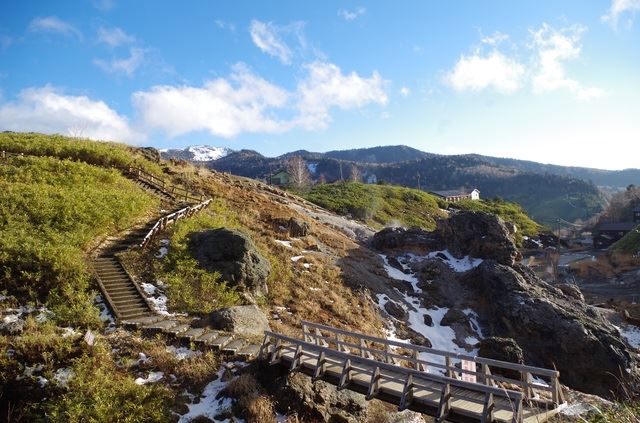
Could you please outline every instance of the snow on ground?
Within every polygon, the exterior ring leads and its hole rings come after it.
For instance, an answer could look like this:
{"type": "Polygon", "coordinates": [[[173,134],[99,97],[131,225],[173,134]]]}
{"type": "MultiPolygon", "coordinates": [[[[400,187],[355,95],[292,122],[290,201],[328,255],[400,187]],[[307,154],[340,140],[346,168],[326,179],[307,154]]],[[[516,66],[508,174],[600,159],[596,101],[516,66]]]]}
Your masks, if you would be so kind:
{"type": "Polygon", "coordinates": [[[189,358],[198,356],[202,355],[202,351],[195,351],[185,347],[181,347],[167,346],[166,351],[174,354],[179,361],[189,358]]]}
{"type": "Polygon", "coordinates": [[[157,286],[150,283],[143,283],[139,285],[146,294],[147,294],[146,298],[152,305],[156,312],[165,316],[170,316],[183,315],[181,314],[173,313],[169,313],[167,305],[168,299],[167,297],[159,287],[164,286],[164,283],[158,279],[157,286]]]}
{"type": "Polygon", "coordinates": [[[69,381],[73,378],[74,374],[71,368],[67,367],[59,368],[55,373],[53,377],[53,381],[60,386],[65,387],[67,386],[69,381]]]}
{"type": "Polygon", "coordinates": [[[140,284],[140,286],[146,294],[151,295],[155,295],[157,288],[157,287],[152,284],[144,282],[140,284]]]}
{"type": "Polygon", "coordinates": [[[168,248],[166,247],[160,247],[157,253],[156,255],[155,253],[155,258],[160,259],[164,258],[168,253],[168,248]]]}
{"type": "Polygon", "coordinates": [[[635,348],[640,348],[640,328],[633,325],[629,325],[625,323],[624,325],[618,326],[614,325],[618,330],[622,336],[626,339],[629,344],[635,348]]]}
{"type": "Polygon", "coordinates": [[[482,263],[483,259],[473,258],[467,255],[461,259],[456,258],[447,250],[440,251],[434,251],[429,253],[425,258],[437,258],[445,263],[453,270],[457,272],[465,272],[474,268],[478,266],[482,263]]]}
{"type": "Polygon", "coordinates": [[[159,381],[164,377],[164,373],[162,372],[150,372],[148,376],[145,378],[136,378],[134,382],[139,385],[144,385],[148,383],[154,383],[159,381]]]}
{"type": "Polygon", "coordinates": [[[196,161],[213,161],[218,159],[224,157],[229,154],[229,149],[222,147],[212,147],[204,145],[198,145],[194,146],[191,146],[186,149],[193,155],[191,160],[196,161]]]}
{"type": "Polygon", "coordinates": [[[274,240],[275,242],[288,248],[292,248],[292,246],[291,241],[281,240],[274,240]]]}
{"type": "Polygon", "coordinates": [[[308,163],[307,166],[310,173],[315,174],[317,170],[318,163],[308,163]]]}
{"type": "Polygon", "coordinates": [[[301,255],[297,256],[291,257],[291,261],[293,262],[296,262],[305,257],[301,255]]]}
{"type": "Polygon", "coordinates": [[[100,310],[100,321],[108,323],[107,331],[115,330],[115,320],[105,302],[103,297],[100,295],[96,295],[94,302],[100,310]]]}
{"type": "MultiPolygon", "coordinates": [[[[422,291],[417,285],[418,281],[417,277],[412,273],[406,273],[390,265],[388,261],[388,256],[381,254],[378,255],[383,259],[385,269],[389,277],[393,279],[409,282],[411,285],[415,293],[421,293],[422,291]]],[[[408,269],[407,265],[403,262],[407,260],[402,260],[398,262],[400,262],[404,269],[408,269]]]]}
{"type": "MultiPolygon", "coordinates": [[[[215,380],[206,385],[197,403],[187,404],[189,411],[180,417],[178,423],[187,423],[199,416],[203,416],[208,418],[215,422],[226,422],[227,420],[220,421],[213,418],[223,412],[230,409],[233,403],[231,398],[225,397],[217,398],[221,392],[228,384],[231,380],[235,379],[235,377],[230,380],[224,381],[222,379],[224,374],[227,369],[226,363],[223,363],[218,372],[215,380]]],[[[245,366],[247,363],[233,363],[237,366],[245,366]]]]}

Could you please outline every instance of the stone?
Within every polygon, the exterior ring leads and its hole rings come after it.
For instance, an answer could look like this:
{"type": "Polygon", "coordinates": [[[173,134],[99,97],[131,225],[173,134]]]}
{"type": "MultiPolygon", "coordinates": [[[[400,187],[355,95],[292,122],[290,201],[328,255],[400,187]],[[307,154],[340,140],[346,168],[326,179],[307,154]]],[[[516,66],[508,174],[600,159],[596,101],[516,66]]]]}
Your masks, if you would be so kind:
{"type": "Polygon", "coordinates": [[[220,272],[222,279],[226,281],[232,286],[237,286],[248,291],[253,295],[262,296],[267,294],[267,288],[266,281],[271,271],[271,267],[269,261],[261,255],[254,243],[248,235],[236,230],[224,228],[220,228],[190,234],[189,248],[201,267],[212,272],[220,272]]]}
{"type": "Polygon", "coordinates": [[[13,315],[9,315],[4,317],[0,322],[0,333],[2,333],[10,335],[14,335],[22,333],[24,329],[25,324],[25,320],[22,319],[17,316],[13,315]]]}
{"type": "Polygon", "coordinates": [[[289,231],[289,235],[292,237],[304,237],[310,234],[311,227],[309,223],[301,219],[291,217],[288,223],[289,231]]]}
{"type": "MultiPolygon", "coordinates": [[[[481,357],[518,364],[524,364],[524,356],[522,350],[515,340],[511,338],[493,337],[489,337],[480,341],[478,346],[479,350],[478,355],[481,357]]],[[[514,379],[520,379],[520,372],[494,367],[491,369],[493,374],[497,374],[514,379]]]]}
{"type": "Polygon", "coordinates": [[[576,284],[566,283],[561,284],[553,285],[558,289],[565,295],[579,301],[584,303],[585,299],[582,293],[579,288],[576,284]]]}
{"type": "Polygon", "coordinates": [[[266,315],[255,305],[246,305],[242,306],[234,306],[217,310],[213,312],[195,324],[195,326],[205,326],[241,335],[262,337],[265,330],[270,330],[269,322],[266,315]]]}
{"type": "Polygon", "coordinates": [[[424,323],[425,324],[430,327],[433,327],[433,320],[431,316],[427,314],[426,313],[423,317],[424,323]]]}
{"type": "Polygon", "coordinates": [[[514,242],[515,225],[505,223],[500,217],[489,213],[470,211],[462,211],[451,215],[450,218],[438,221],[436,231],[446,248],[456,257],[471,256],[470,257],[494,260],[501,264],[512,265],[522,258],[514,242]]]}
{"type": "Polygon", "coordinates": [[[388,227],[374,234],[371,240],[371,246],[376,249],[382,251],[393,251],[402,250],[402,252],[406,252],[423,253],[432,249],[438,249],[440,243],[433,233],[425,231],[420,228],[414,227],[407,229],[400,227],[388,227]]]}
{"type": "Polygon", "coordinates": [[[459,310],[455,308],[450,308],[445,314],[441,320],[440,325],[443,326],[450,326],[457,323],[458,324],[469,326],[469,320],[466,314],[459,310]]]}
{"type": "Polygon", "coordinates": [[[399,320],[404,320],[407,316],[407,312],[400,305],[393,301],[388,301],[384,306],[385,311],[391,316],[399,320]]]}

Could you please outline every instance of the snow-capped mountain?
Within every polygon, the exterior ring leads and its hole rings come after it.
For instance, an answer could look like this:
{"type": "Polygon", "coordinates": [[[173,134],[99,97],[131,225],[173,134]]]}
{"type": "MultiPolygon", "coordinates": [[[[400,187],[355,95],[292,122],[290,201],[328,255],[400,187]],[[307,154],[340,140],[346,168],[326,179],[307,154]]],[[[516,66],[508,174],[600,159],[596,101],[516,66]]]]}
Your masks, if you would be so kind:
{"type": "Polygon", "coordinates": [[[177,159],[181,159],[194,162],[210,162],[226,156],[234,150],[224,147],[215,147],[204,145],[197,145],[195,146],[190,146],[183,149],[161,149],[160,151],[163,158],[167,159],[172,158],[177,159]]]}

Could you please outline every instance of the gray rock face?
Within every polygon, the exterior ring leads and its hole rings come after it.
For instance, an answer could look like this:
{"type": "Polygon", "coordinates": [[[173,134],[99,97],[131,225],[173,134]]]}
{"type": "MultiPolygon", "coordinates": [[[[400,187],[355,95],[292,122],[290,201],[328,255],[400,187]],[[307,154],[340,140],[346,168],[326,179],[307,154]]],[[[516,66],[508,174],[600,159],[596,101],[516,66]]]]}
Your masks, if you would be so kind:
{"type": "Polygon", "coordinates": [[[198,326],[209,326],[213,328],[247,336],[263,336],[265,330],[271,330],[266,315],[255,305],[247,305],[245,306],[235,306],[214,311],[201,321],[198,326]]]}
{"type": "Polygon", "coordinates": [[[303,421],[310,421],[356,423],[361,422],[366,418],[367,403],[363,395],[349,390],[338,391],[336,387],[323,381],[312,382],[310,377],[297,373],[287,377],[285,385],[281,391],[279,397],[285,399],[291,411],[297,411],[303,421]]]}
{"type": "MultiPolygon", "coordinates": [[[[493,337],[489,337],[480,341],[478,356],[486,358],[520,364],[524,364],[524,356],[522,350],[515,340],[511,338],[493,337]]],[[[502,370],[494,369],[493,372],[513,379],[519,379],[521,376],[519,372],[511,371],[506,369],[502,370]]]]}
{"type": "Polygon", "coordinates": [[[522,258],[516,247],[513,238],[516,229],[513,225],[505,223],[500,217],[482,212],[465,211],[454,214],[448,219],[438,221],[436,231],[446,248],[457,257],[468,255],[473,257],[494,260],[501,264],[512,265],[522,258]]]}
{"type": "Polygon", "coordinates": [[[227,281],[233,286],[237,286],[256,295],[265,295],[267,291],[266,281],[271,271],[270,262],[262,256],[249,236],[238,231],[225,228],[221,228],[192,234],[190,240],[190,249],[200,266],[207,270],[220,272],[223,279],[227,281]]]}
{"type": "Polygon", "coordinates": [[[474,310],[479,314],[480,320],[486,324],[483,328],[490,335],[512,338],[522,349],[526,363],[549,368],[556,367],[561,373],[561,381],[574,389],[607,397],[623,393],[621,380],[636,390],[640,381],[637,359],[612,325],[598,314],[591,312],[586,304],[565,295],[539,278],[529,269],[519,264],[512,267],[499,264],[494,261],[485,261],[477,268],[463,276],[461,282],[471,291],[475,298],[474,310]]]}
{"type": "Polygon", "coordinates": [[[584,303],[585,299],[583,295],[578,286],[574,284],[565,283],[563,284],[558,284],[554,286],[561,291],[566,295],[579,301],[584,303]]]}
{"type": "Polygon", "coordinates": [[[310,224],[303,220],[291,217],[288,223],[289,231],[289,235],[292,237],[304,237],[309,235],[311,227],[310,224]]]}
{"type": "Polygon", "coordinates": [[[371,246],[376,249],[383,251],[400,250],[407,252],[423,253],[434,249],[438,249],[441,243],[439,239],[434,233],[428,232],[416,227],[407,229],[400,227],[390,227],[382,230],[376,233],[371,240],[371,246]]]}

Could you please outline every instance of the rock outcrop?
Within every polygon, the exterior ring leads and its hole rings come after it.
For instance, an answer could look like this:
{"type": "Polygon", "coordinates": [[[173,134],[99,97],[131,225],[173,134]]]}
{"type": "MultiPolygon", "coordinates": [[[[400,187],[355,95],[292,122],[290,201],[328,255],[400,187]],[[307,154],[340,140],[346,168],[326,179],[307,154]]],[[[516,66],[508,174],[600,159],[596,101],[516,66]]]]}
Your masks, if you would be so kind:
{"type": "Polygon", "coordinates": [[[513,239],[516,229],[514,225],[504,222],[500,217],[482,212],[465,211],[453,214],[449,219],[438,221],[436,231],[447,250],[457,257],[468,256],[478,258],[494,260],[501,264],[512,265],[521,258],[513,239]]]}
{"type": "Polygon", "coordinates": [[[400,250],[403,252],[424,253],[431,250],[439,249],[441,242],[435,233],[425,231],[418,227],[414,227],[407,229],[400,227],[389,227],[378,232],[371,238],[371,246],[376,249],[382,251],[389,251],[400,250]]]}
{"type": "Polygon", "coordinates": [[[190,250],[202,268],[213,272],[218,271],[224,280],[228,281],[233,286],[237,286],[255,295],[265,295],[267,291],[266,281],[271,271],[271,267],[269,261],[261,255],[254,243],[248,235],[235,230],[224,228],[220,228],[191,234],[190,242],[190,250]]]}
{"type": "Polygon", "coordinates": [[[234,306],[217,310],[202,319],[195,325],[200,327],[207,326],[216,329],[230,332],[241,335],[262,337],[265,330],[270,330],[269,322],[266,315],[255,305],[247,305],[243,306],[234,306]]]}
{"type": "Polygon", "coordinates": [[[472,292],[475,299],[473,308],[484,324],[483,330],[490,335],[513,338],[522,349],[526,363],[549,368],[557,368],[561,373],[561,382],[573,388],[607,397],[623,393],[623,383],[636,388],[640,382],[637,357],[619,335],[617,330],[593,308],[572,297],[567,297],[563,292],[540,279],[529,269],[519,264],[512,267],[488,260],[462,277],[462,283],[472,292]]]}

